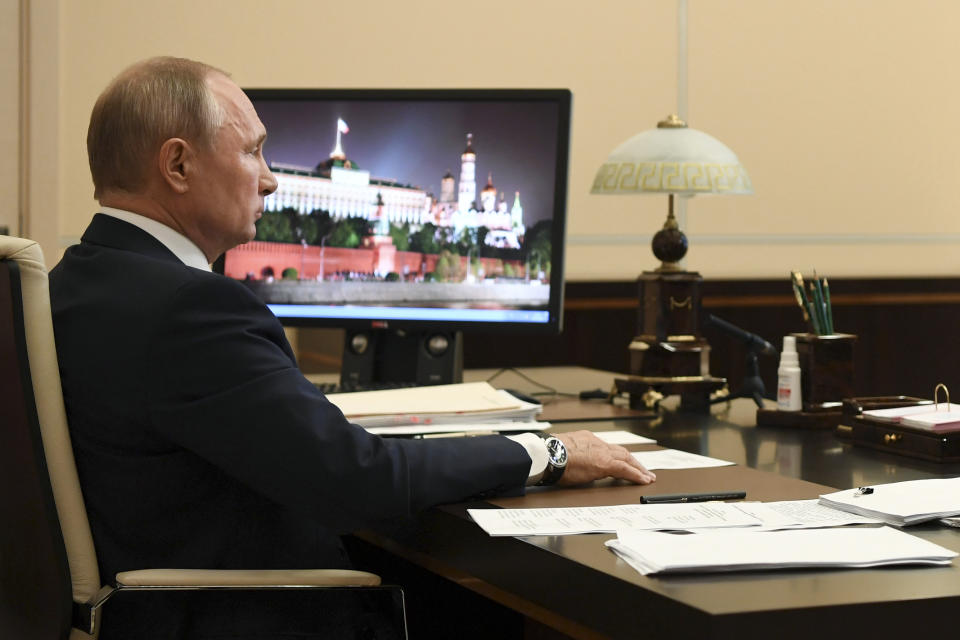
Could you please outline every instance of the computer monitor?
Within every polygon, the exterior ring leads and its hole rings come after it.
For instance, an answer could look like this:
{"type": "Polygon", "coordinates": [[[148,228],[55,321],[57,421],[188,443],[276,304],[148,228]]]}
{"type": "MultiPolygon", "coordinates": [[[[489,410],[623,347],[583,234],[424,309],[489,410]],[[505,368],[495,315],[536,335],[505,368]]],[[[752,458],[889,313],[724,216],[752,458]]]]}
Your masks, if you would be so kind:
{"type": "Polygon", "coordinates": [[[263,155],[278,181],[278,191],[267,197],[255,240],[228,251],[215,267],[249,286],[286,325],[347,328],[342,380],[354,382],[387,381],[423,383],[452,382],[460,377],[460,331],[560,332],[562,319],[563,267],[571,97],[569,90],[353,89],[246,89],[268,133],[263,155]]]}

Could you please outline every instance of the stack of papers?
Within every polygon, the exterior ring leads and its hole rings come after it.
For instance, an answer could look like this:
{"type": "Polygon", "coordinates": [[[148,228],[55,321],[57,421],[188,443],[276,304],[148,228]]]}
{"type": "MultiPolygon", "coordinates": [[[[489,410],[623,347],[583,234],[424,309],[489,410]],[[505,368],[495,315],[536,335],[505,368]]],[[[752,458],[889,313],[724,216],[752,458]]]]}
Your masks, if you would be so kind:
{"type": "Polygon", "coordinates": [[[540,430],[549,425],[533,422],[542,409],[541,405],[522,401],[505,391],[495,389],[486,382],[479,382],[336,394],[328,397],[351,422],[380,433],[437,433],[447,431],[508,430],[540,430]]]}
{"type": "Polygon", "coordinates": [[[823,495],[819,499],[820,504],[845,511],[879,519],[896,526],[906,526],[931,520],[960,515],[960,477],[948,479],[932,479],[909,481],[879,485],[864,489],[851,489],[823,495]]]}
{"type": "Polygon", "coordinates": [[[738,529],[714,530],[706,533],[676,534],[651,531],[620,531],[617,538],[605,544],[643,575],[667,573],[717,572],[806,568],[858,568],[905,564],[948,565],[957,553],[928,541],[888,527],[874,528],[835,528],[772,532],[760,532],[738,529]]]}
{"type": "MultiPolygon", "coordinates": [[[[878,421],[893,423],[899,423],[903,417],[913,415],[928,413],[935,410],[933,402],[925,402],[925,404],[914,405],[882,409],[867,410],[863,411],[862,415],[878,421]]],[[[948,412],[960,411],[960,405],[952,404],[948,405],[942,405],[941,408],[948,412]]]]}
{"type": "Polygon", "coordinates": [[[864,411],[863,415],[872,419],[917,428],[929,430],[937,433],[955,431],[960,431],[960,405],[943,403],[938,405],[928,404],[904,407],[864,411]]]}

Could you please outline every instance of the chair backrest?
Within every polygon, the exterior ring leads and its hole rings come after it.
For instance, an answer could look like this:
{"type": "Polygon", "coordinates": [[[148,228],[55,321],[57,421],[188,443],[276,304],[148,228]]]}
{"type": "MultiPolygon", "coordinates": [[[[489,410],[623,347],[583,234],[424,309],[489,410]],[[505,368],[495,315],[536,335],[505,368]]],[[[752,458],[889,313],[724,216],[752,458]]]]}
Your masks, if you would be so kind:
{"type": "Polygon", "coordinates": [[[95,552],[75,466],[65,414],[51,318],[48,282],[41,249],[34,241],[0,235],[0,427],[0,638],[66,638],[70,632],[72,601],[83,602],[94,596],[100,587],[95,552]]]}

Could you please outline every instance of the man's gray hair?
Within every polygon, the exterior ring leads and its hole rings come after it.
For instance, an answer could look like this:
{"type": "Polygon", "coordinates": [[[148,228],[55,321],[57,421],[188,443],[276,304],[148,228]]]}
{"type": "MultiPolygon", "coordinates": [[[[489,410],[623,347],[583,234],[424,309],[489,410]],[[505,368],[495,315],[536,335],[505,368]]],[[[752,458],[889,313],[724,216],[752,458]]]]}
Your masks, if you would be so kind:
{"type": "Polygon", "coordinates": [[[94,197],[99,199],[106,190],[118,190],[135,193],[145,186],[146,168],[163,143],[170,138],[181,138],[205,148],[211,147],[224,118],[223,110],[206,84],[206,79],[211,73],[230,74],[211,66],[184,58],[158,57],[140,62],[121,72],[100,95],[92,111],[87,137],[88,157],[95,189],[94,197]]]}

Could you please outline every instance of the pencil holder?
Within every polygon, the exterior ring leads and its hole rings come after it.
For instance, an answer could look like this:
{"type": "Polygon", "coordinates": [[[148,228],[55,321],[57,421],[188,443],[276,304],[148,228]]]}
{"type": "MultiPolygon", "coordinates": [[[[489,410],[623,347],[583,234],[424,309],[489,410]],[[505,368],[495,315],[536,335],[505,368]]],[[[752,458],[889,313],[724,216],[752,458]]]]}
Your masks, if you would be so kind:
{"type": "Polygon", "coordinates": [[[804,333],[794,333],[801,372],[801,383],[803,411],[807,412],[830,411],[839,411],[842,405],[842,399],[854,396],[854,347],[857,337],[851,334],[841,334],[819,335],[804,333]]]}

